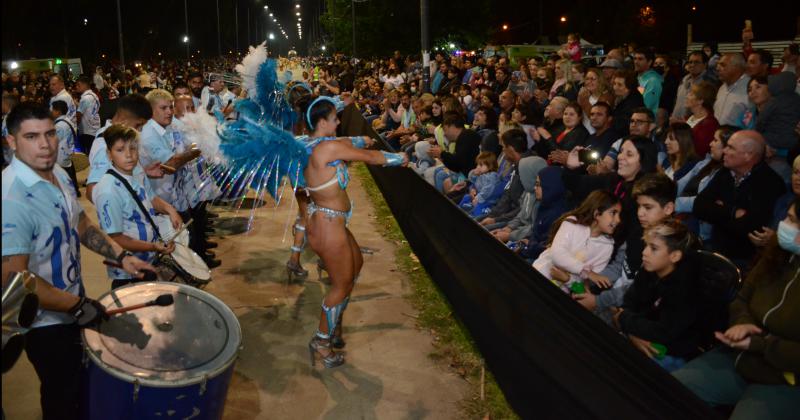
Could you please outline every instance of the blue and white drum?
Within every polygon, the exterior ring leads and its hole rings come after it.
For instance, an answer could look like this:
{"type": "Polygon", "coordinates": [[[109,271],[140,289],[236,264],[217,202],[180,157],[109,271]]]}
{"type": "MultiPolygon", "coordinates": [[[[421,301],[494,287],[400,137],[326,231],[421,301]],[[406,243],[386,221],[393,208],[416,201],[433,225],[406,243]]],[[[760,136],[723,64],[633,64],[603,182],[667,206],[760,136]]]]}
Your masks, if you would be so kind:
{"type": "Polygon", "coordinates": [[[183,284],[156,282],[128,285],[104,294],[99,300],[108,310],[152,301],[162,294],[171,294],[175,302],[169,306],[151,306],[112,316],[110,320],[101,324],[97,331],[88,329],[83,330],[83,339],[86,352],[86,371],[84,389],[84,418],[101,420],[122,419],[155,419],[176,418],[221,419],[228,388],[241,343],[241,328],[232,310],[220,300],[207,292],[183,284]]]}

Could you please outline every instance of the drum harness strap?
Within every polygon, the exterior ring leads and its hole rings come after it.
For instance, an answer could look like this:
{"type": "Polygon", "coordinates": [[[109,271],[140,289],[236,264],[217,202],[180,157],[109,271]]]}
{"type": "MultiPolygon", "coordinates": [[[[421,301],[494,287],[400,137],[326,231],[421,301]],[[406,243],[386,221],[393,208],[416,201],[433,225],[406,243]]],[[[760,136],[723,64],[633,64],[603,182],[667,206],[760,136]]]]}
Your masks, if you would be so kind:
{"type": "Polygon", "coordinates": [[[131,186],[123,176],[112,169],[108,169],[107,173],[117,178],[128,191],[134,199],[137,204],[139,208],[146,218],[155,232],[156,236],[160,241],[164,242],[158,229],[148,210],[146,208],[136,193],[131,186]]]}

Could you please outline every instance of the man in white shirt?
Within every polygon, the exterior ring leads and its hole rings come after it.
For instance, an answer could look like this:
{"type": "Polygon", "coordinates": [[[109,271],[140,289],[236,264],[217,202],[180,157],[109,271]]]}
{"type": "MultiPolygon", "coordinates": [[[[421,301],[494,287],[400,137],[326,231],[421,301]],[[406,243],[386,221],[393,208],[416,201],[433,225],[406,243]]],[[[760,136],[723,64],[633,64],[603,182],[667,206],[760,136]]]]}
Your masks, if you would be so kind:
{"type": "Polygon", "coordinates": [[[95,136],[101,126],[101,122],[99,113],[100,105],[100,101],[98,97],[91,89],[91,82],[88,76],[80,76],[77,81],[75,87],[76,91],[81,94],[80,99],[76,113],[76,117],[78,125],[79,143],[83,152],[90,149],[95,136]]]}
{"type": "MultiPolygon", "coordinates": [[[[144,126],[141,133],[140,156],[141,165],[147,166],[157,162],[162,162],[169,174],[160,179],[153,180],[152,184],[155,194],[178,210],[184,219],[188,221],[190,208],[189,203],[182,191],[175,190],[182,185],[176,182],[175,173],[191,161],[199,157],[201,153],[198,149],[190,149],[179,153],[177,143],[183,140],[182,133],[173,126],[174,108],[173,104],[174,98],[168,91],[161,89],[156,89],[149,92],[146,96],[152,107],[152,117],[144,126]]],[[[219,261],[213,259],[214,255],[210,253],[206,254],[196,245],[193,249],[205,260],[210,269],[220,265],[219,261]]],[[[198,236],[190,234],[190,247],[199,241],[198,236]]]]}
{"type": "Polygon", "coordinates": [[[57,162],[69,175],[76,193],[77,197],[81,196],[78,188],[78,184],[74,167],[71,158],[77,137],[77,132],[76,128],[66,116],[67,110],[67,105],[62,101],[57,101],[52,104],[51,116],[54,118],[54,124],[58,140],[58,145],[57,162]]]}
{"type": "Polygon", "coordinates": [[[9,143],[14,152],[12,163],[2,172],[2,280],[4,292],[12,273],[26,271],[37,273],[36,290],[40,308],[26,336],[25,351],[40,381],[40,402],[44,419],[79,419],[83,374],[82,362],[84,354],[81,344],[81,328],[96,326],[108,317],[102,304],[86,296],[81,273],[81,245],[105,258],[121,265],[126,272],[142,278],[141,270],[155,271],[153,267],[124,250],[88,218],[69,185],[69,177],[56,163],[58,141],[51,116],[45,107],[24,102],[10,112],[8,119],[9,143]]]}
{"type": "Polygon", "coordinates": [[[722,56],[717,65],[718,78],[724,83],[720,86],[714,106],[714,115],[717,119],[720,125],[730,125],[739,126],[742,114],[750,107],[750,101],[747,92],[747,86],[751,78],[745,74],[746,63],[743,56],[738,53],[727,53],[722,56]]]}
{"type": "Polygon", "coordinates": [[[67,117],[77,126],[76,107],[73,99],[69,92],[67,92],[65,88],[64,80],[59,74],[53,74],[49,80],[49,89],[52,96],[50,100],[51,109],[52,111],[52,104],[56,101],[60,100],[66,103],[68,107],[67,117]]]}
{"type": "Polygon", "coordinates": [[[234,94],[228,90],[224,83],[222,74],[213,73],[209,75],[209,85],[203,89],[201,96],[201,108],[208,113],[213,115],[216,111],[220,111],[224,116],[228,117],[233,110],[233,101],[237,98],[234,94]]]}

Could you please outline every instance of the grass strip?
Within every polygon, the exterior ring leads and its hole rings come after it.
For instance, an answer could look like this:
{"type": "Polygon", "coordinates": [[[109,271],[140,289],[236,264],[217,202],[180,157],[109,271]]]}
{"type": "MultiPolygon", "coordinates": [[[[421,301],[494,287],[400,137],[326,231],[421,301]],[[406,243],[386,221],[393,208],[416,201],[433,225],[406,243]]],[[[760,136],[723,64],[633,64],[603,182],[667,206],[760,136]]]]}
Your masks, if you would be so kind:
{"type": "Polygon", "coordinates": [[[468,418],[481,418],[514,419],[518,418],[506,401],[499,387],[490,372],[485,371],[484,398],[480,398],[482,357],[465,326],[454,316],[450,305],[424,269],[406,240],[397,222],[365,165],[356,163],[352,168],[359,178],[374,208],[376,221],[383,236],[397,245],[395,256],[399,269],[408,276],[411,286],[411,292],[407,297],[418,312],[417,319],[418,327],[429,331],[433,337],[435,350],[428,357],[447,364],[466,380],[471,386],[470,393],[461,401],[461,407],[468,418]]]}

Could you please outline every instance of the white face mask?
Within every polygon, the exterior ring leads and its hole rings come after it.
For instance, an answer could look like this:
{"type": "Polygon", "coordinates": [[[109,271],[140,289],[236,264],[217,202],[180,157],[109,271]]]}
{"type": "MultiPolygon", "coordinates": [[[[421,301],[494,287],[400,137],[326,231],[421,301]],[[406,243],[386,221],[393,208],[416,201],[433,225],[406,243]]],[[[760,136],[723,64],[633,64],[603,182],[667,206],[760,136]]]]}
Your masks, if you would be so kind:
{"type": "Polygon", "coordinates": [[[778,227],[777,234],[779,246],[785,250],[796,255],[800,255],[800,244],[798,244],[797,239],[798,235],[800,235],[800,231],[798,228],[791,225],[785,221],[781,221],[778,227]]]}

